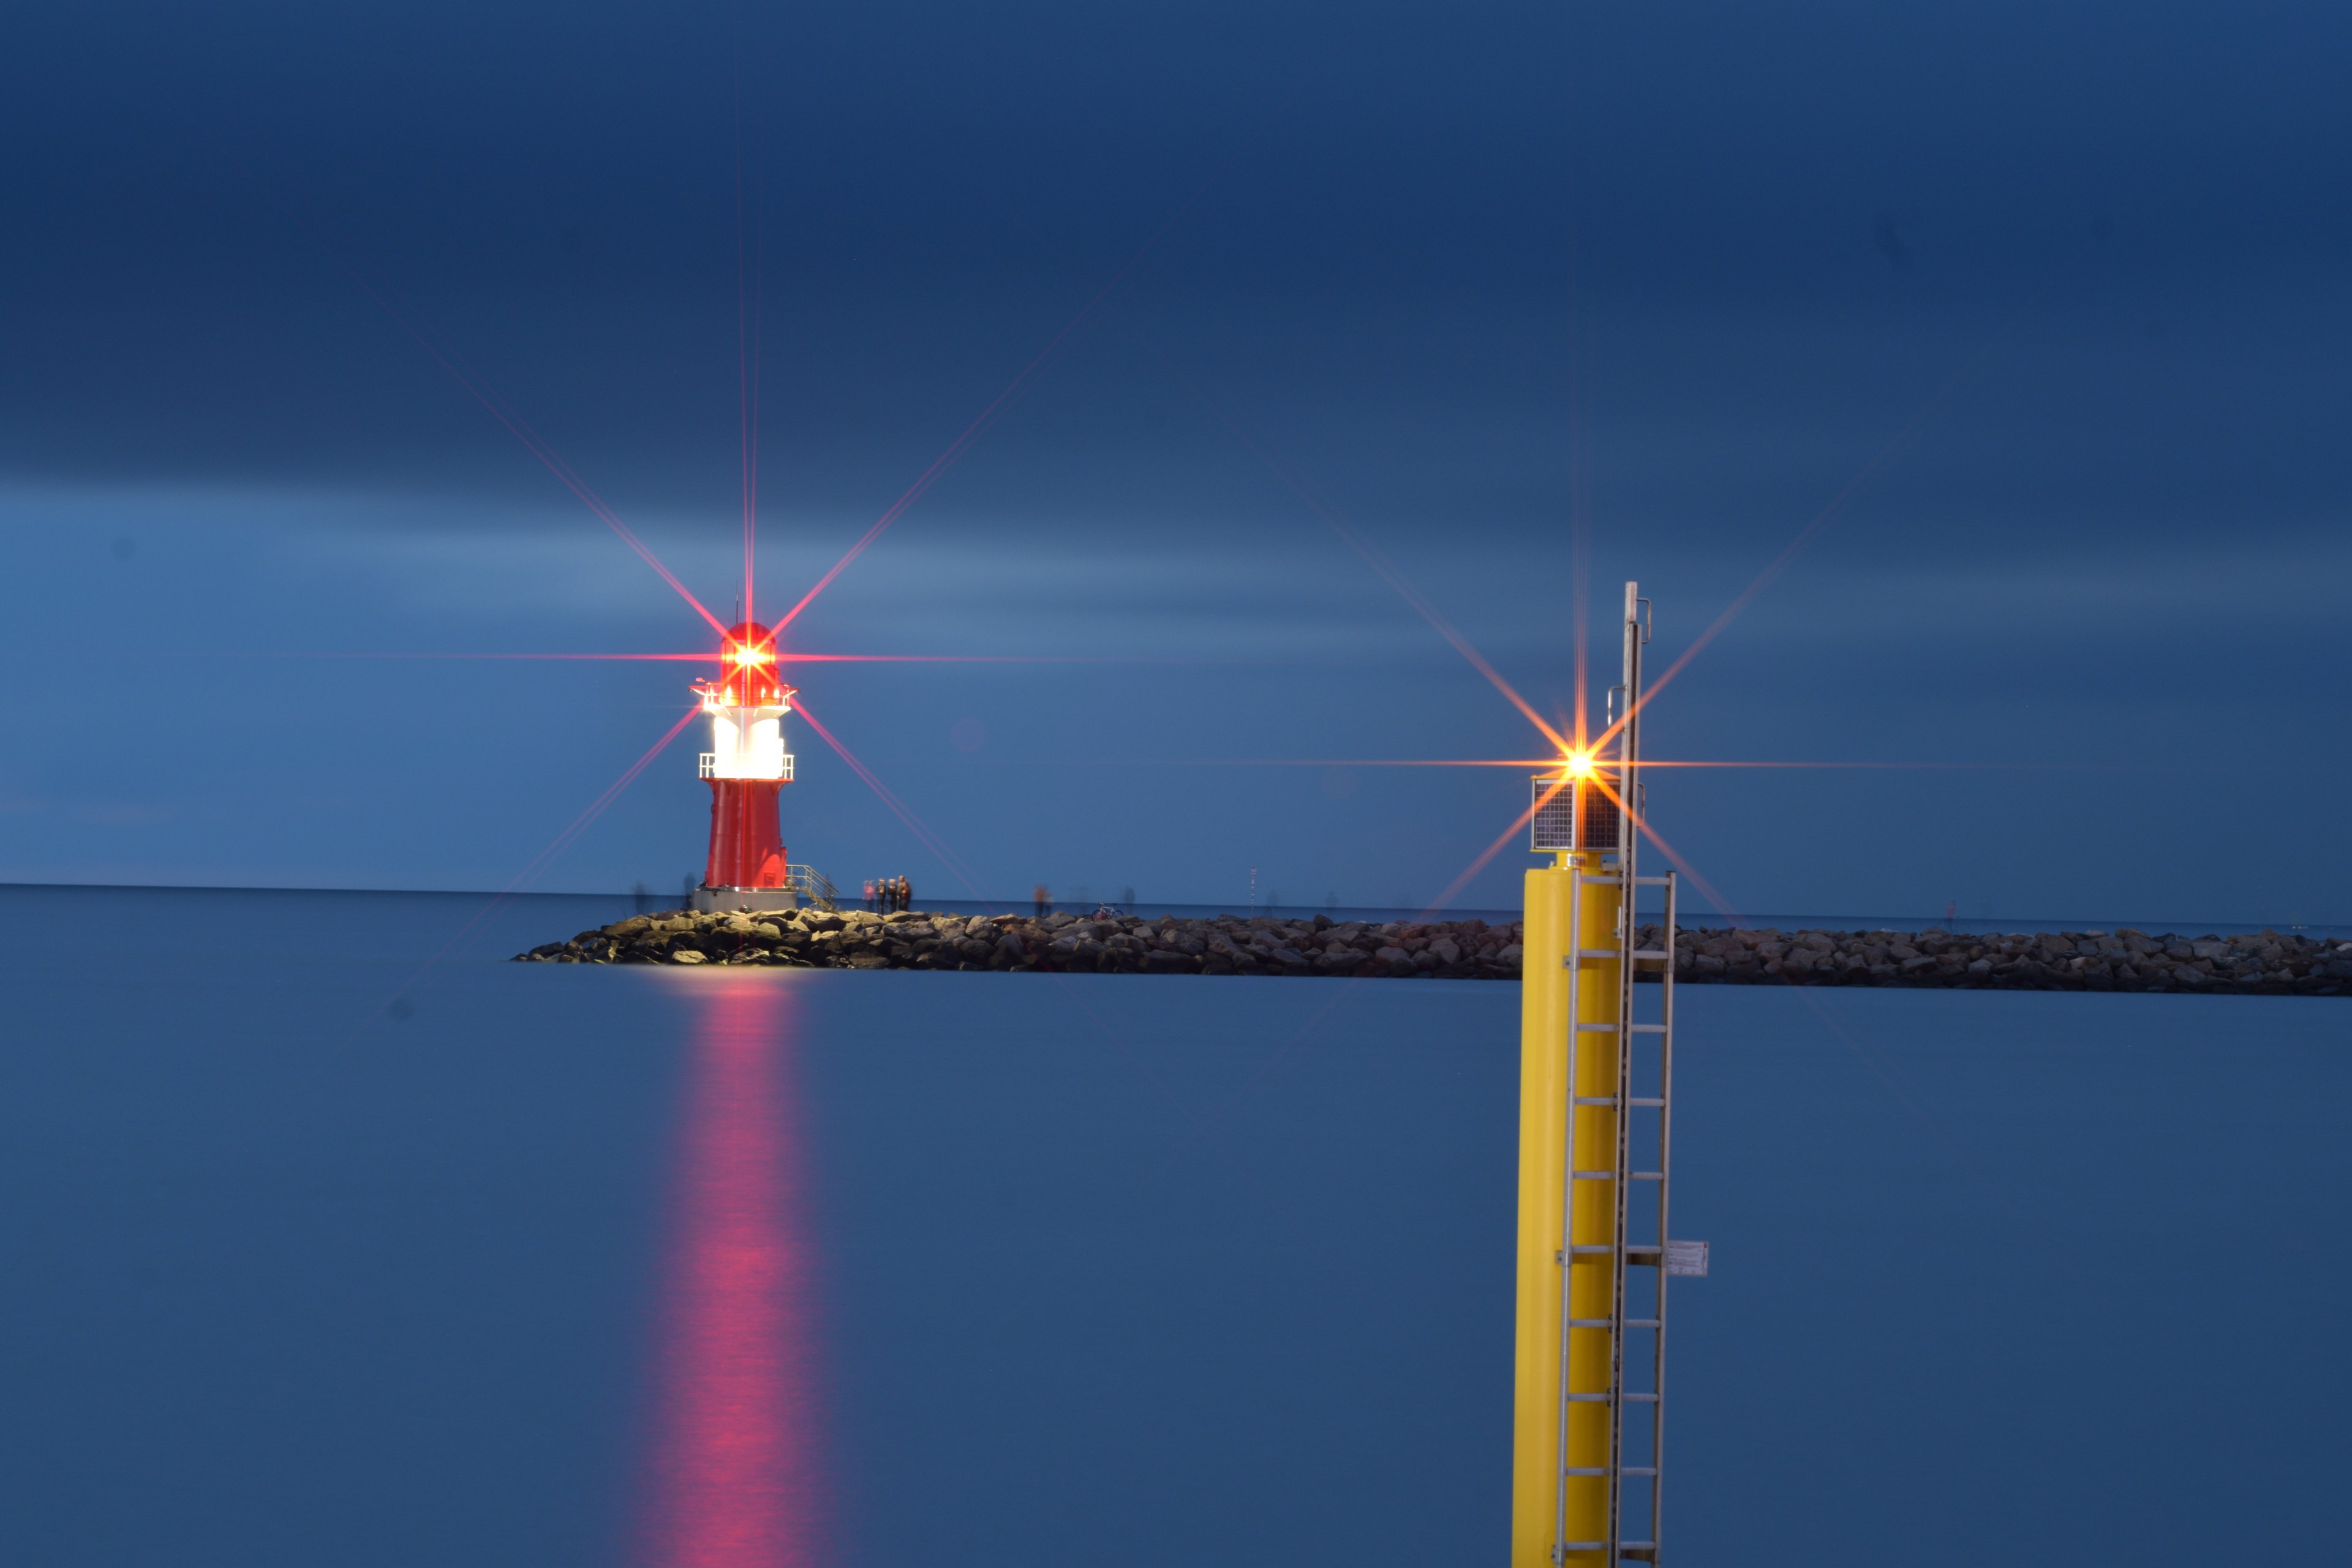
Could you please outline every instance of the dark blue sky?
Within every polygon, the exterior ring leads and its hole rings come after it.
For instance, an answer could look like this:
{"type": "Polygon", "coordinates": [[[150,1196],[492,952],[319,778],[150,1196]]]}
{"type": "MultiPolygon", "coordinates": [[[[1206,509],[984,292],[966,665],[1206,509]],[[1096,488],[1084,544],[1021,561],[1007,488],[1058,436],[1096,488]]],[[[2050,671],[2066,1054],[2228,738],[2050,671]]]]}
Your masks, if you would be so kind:
{"type": "MultiPolygon", "coordinates": [[[[1452,880],[1524,800],[1517,773],[1189,765],[1202,761],[1534,756],[1533,731],[1302,502],[1275,465],[1381,552],[1543,709],[1569,705],[1578,529],[1601,622],[1628,575],[1657,600],[1658,658],[1673,658],[1827,507],[1832,519],[1655,706],[1654,755],[1993,766],[1679,773],[1653,786],[1658,826],[1741,910],[2346,921],[2346,628],[2352,24],[2337,7],[1580,5],[858,6],[830,15],[704,6],[65,6],[17,23],[0,75],[0,543],[1,879],[368,886],[500,887],[685,710],[688,666],[320,658],[317,654],[698,649],[701,622],[372,300],[365,279],[496,390],[722,614],[739,587],[736,148],[740,133],[761,310],[761,603],[820,574],[1108,282],[1119,281],[978,442],[803,618],[802,647],[1107,661],[811,668],[810,704],[997,895],[1055,888],[1237,903],[1250,874],[1290,901],[1419,902],[1452,880]]],[[[699,862],[707,808],[683,740],[543,875],[548,888],[673,887],[699,862]]],[[[803,726],[786,839],[838,880],[900,870],[940,895],[958,884],[803,726]]],[[[1516,901],[1517,853],[1473,883],[1465,903],[1516,901]]]]}

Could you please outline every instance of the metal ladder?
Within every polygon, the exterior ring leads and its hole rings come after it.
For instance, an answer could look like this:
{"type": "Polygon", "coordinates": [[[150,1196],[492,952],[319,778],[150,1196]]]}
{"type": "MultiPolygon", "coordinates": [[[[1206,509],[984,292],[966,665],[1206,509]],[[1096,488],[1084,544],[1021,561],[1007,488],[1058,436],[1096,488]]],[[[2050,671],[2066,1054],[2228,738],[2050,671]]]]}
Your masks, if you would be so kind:
{"type": "Polygon", "coordinates": [[[1601,1552],[1606,1568],[1629,1561],[1655,1563],[1660,1551],[1670,1173],[1675,961],[1677,926],[1675,876],[1639,876],[1643,652],[1651,634],[1636,584],[1625,586],[1622,685],[1611,694],[1626,704],[1619,725],[1617,864],[1613,872],[1579,872],[1580,881],[1622,888],[1612,946],[1588,945],[1580,929],[1583,900],[1572,900],[1570,951],[1574,956],[1569,1047],[1569,1181],[1563,1205],[1560,1445],[1554,1558],[1601,1552]],[[1566,1465],[1568,1410],[1573,1403],[1603,1403],[1607,1411],[1607,1463],[1596,1468],[1566,1465]],[[1605,1540],[1566,1540],[1566,1494],[1570,1477],[1601,1478],[1607,1490],[1605,1540]],[[1614,1219],[1610,1244],[1571,1245],[1577,1184],[1607,1182],[1612,1189],[1614,1219]],[[1606,1331],[1609,1345],[1607,1387],[1597,1392],[1570,1389],[1570,1338],[1577,1330],[1606,1331]],[[1613,1111],[1615,1156],[1608,1171],[1574,1169],[1578,1114],[1604,1108],[1613,1111]],[[1576,1023],[1588,963],[1616,963],[1616,1023],[1576,1023]],[[1586,1039],[1611,1035],[1617,1059],[1613,1097],[1578,1094],[1580,1059],[1586,1039]],[[1590,1320],[1572,1317],[1573,1269],[1604,1266],[1612,1268],[1609,1317],[1590,1320]],[[1663,889],[1660,945],[1653,950],[1638,947],[1640,888],[1663,889]],[[1642,1022],[1636,1009],[1639,969],[1656,967],[1658,1006],[1655,1021],[1642,1022]],[[1636,1184],[1653,1184],[1654,1233],[1644,1240],[1633,1239],[1636,1184]],[[1648,1316],[1628,1314],[1628,1274],[1647,1269],[1652,1291],[1648,1316]],[[1654,1111],[1654,1168],[1637,1163],[1653,1143],[1634,1135],[1635,1112],[1654,1111]],[[1646,1455],[1628,1434],[1629,1417],[1644,1406],[1648,1412],[1646,1455]],[[1648,1336],[1647,1375],[1639,1375],[1638,1334],[1648,1336]],[[1629,1494],[1636,1487],[1646,1491],[1646,1511],[1629,1494]],[[1637,1080],[1654,1084],[1654,1093],[1636,1093],[1637,1080]],[[1629,1446],[1647,1463],[1627,1464],[1629,1446]],[[1644,1510],[1639,1533],[1628,1527],[1644,1510]]]}
{"type": "MultiPolygon", "coordinates": [[[[1600,1468],[1562,1466],[1559,1490],[1560,1534],[1565,1534],[1566,1489],[1570,1478],[1602,1478],[1608,1488],[1608,1537],[1600,1541],[1562,1541],[1554,1550],[1555,1562],[1575,1553],[1603,1552],[1605,1563],[1658,1561],[1662,1500],[1668,1206],[1671,1181],[1671,1131],[1676,879],[1672,872],[1661,877],[1632,877],[1614,947],[1587,947],[1580,931],[1570,935],[1580,984],[1589,964],[1613,961],[1619,964],[1619,1023],[1573,1024],[1569,1047],[1572,1152],[1576,1110],[1612,1110],[1616,1134],[1612,1169],[1570,1171],[1568,1212],[1571,1216],[1576,1183],[1608,1183],[1613,1190],[1615,1243],[1574,1245],[1563,1236],[1563,1263],[1568,1267],[1609,1267],[1612,1271],[1608,1318],[1571,1317],[1568,1287],[1561,1291],[1562,1452],[1570,1404],[1596,1403],[1608,1406],[1610,1462],[1600,1468]],[[1606,1331],[1610,1339],[1608,1385],[1602,1392],[1568,1389],[1568,1336],[1578,1330],[1606,1331]],[[1575,1096],[1580,1056],[1586,1048],[1614,1048],[1617,1063],[1614,1096],[1575,1096]],[[1644,886],[1664,891],[1659,947],[1640,948],[1633,893],[1644,886]],[[1656,1019],[1643,1022],[1636,1012],[1638,965],[1656,970],[1656,1019]],[[1628,1314],[1628,1269],[1647,1269],[1651,1291],[1648,1316],[1628,1314]],[[1654,1112],[1654,1168],[1642,1163],[1651,1141],[1635,1137],[1634,1113],[1654,1112]],[[1636,1184],[1651,1184],[1655,1194],[1653,1215],[1638,1215],[1633,1200],[1636,1184]],[[1628,1415],[1645,1405],[1649,1412],[1645,1442],[1628,1434],[1628,1415]],[[1648,1335],[1646,1359],[1632,1336],[1648,1335]],[[1650,1235],[1639,1240],[1632,1233],[1636,1223],[1650,1235]],[[1628,1464],[1629,1443],[1643,1462],[1628,1464]],[[1646,1498],[1629,1498],[1629,1489],[1641,1489],[1646,1498]],[[1646,1081],[1655,1093],[1634,1092],[1646,1081]]],[[[1586,874],[1583,882],[1620,886],[1620,874],[1586,874]]]]}

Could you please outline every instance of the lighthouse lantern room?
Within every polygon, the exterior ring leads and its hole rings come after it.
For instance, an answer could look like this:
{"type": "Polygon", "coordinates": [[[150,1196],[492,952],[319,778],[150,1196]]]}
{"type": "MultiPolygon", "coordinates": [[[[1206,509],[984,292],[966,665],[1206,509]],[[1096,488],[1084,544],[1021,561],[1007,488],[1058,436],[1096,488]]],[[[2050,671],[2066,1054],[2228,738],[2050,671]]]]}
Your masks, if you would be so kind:
{"type": "Polygon", "coordinates": [[[784,749],[782,721],[796,691],[781,681],[772,631],[756,622],[744,622],[728,631],[723,647],[721,675],[693,688],[712,724],[712,745],[700,758],[700,773],[712,790],[712,816],[705,879],[693,898],[696,909],[745,910],[790,909],[798,906],[780,828],[779,791],[793,780],[793,758],[784,749]]]}

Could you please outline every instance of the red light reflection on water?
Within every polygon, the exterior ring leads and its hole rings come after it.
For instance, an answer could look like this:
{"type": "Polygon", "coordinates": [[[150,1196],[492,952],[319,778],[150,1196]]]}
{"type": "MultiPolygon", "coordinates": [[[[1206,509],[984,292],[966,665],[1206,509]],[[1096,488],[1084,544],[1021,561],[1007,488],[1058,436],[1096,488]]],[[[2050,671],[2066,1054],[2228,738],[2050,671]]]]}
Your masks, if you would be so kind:
{"type": "Polygon", "coordinates": [[[653,1568],[793,1568],[819,1562],[824,1511],[820,1455],[814,1273],[793,1082],[794,996],[772,975],[690,975],[695,1022],[677,1146],[668,1258],[658,1298],[651,1448],[641,1561],[653,1568]]]}

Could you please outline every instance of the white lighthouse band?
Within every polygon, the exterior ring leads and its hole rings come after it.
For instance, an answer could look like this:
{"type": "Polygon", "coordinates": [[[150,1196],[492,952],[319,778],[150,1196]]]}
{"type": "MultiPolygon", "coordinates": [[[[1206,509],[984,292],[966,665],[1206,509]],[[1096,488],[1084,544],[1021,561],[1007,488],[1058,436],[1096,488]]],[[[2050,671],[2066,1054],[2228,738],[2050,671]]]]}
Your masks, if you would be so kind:
{"type": "Polygon", "coordinates": [[[699,775],[704,778],[790,781],[793,778],[793,758],[784,748],[781,719],[790,709],[788,700],[760,706],[729,705],[722,691],[715,689],[704,691],[701,710],[712,719],[712,750],[700,754],[699,775]]]}

